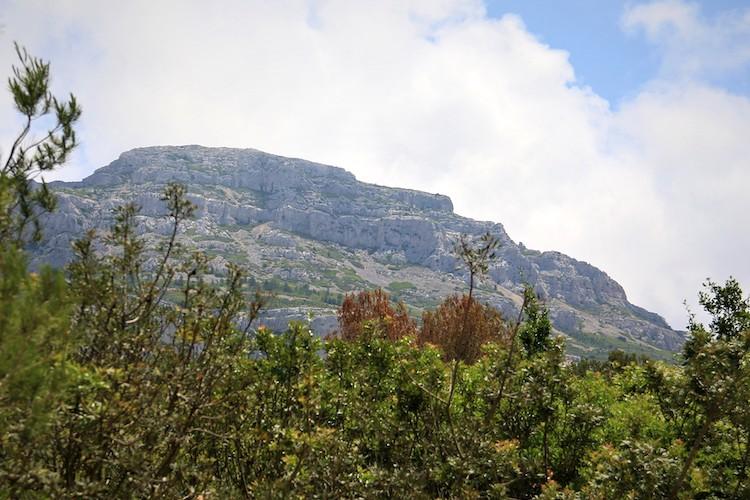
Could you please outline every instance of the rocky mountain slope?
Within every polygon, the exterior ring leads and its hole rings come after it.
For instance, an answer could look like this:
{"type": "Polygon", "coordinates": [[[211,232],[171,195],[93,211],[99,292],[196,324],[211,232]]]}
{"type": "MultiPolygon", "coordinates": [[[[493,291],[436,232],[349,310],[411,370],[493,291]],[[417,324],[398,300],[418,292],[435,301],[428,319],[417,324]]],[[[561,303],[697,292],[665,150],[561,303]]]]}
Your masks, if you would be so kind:
{"type": "Polygon", "coordinates": [[[282,328],[287,320],[315,313],[314,327],[323,334],[335,327],[335,308],[343,293],[380,286],[408,304],[416,316],[422,309],[436,306],[446,295],[465,290],[465,275],[452,250],[459,234],[479,235],[488,231],[500,239],[501,247],[487,277],[479,287],[478,296],[512,316],[519,306],[523,282],[531,283],[547,302],[556,331],[567,336],[571,355],[600,356],[615,348],[667,357],[682,344],[682,334],[671,329],[661,317],[629,303],[622,287],[598,268],[557,252],[536,252],[512,241],[501,224],[472,220],[455,214],[448,196],[362,183],[342,168],[272,155],[257,150],[185,146],[140,148],[127,152],[79,183],[52,183],[59,195],[59,209],[46,220],[47,239],[34,250],[34,264],[64,265],[71,257],[70,243],[90,227],[106,227],[111,221],[112,207],[133,200],[142,207],[140,222],[145,237],[155,239],[169,227],[158,195],[166,182],[175,181],[187,184],[192,201],[198,206],[197,216],[183,227],[184,241],[210,254],[214,279],[221,280],[228,260],[250,269],[256,284],[277,294],[263,321],[271,327],[282,328]]]}

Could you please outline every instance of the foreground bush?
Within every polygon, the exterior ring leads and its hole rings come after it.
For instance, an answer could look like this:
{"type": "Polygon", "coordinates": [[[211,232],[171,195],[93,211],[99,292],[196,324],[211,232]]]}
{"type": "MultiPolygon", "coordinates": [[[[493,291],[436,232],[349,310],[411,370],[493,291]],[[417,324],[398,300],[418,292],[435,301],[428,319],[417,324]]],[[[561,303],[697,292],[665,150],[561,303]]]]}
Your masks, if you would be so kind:
{"type": "MultiPolygon", "coordinates": [[[[552,497],[618,498],[711,496],[743,499],[748,493],[747,332],[740,327],[720,330],[726,322],[693,326],[684,356],[684,367],[614,356],[609,363],[576,366],[566,363],[563,340],[545,338],[547,325],[537,306],[510,326],[475,301],[464,324],[460,297],[448,301],[442,308],[455,307],[448,319],[470,332],[484,324],[498,326],[462,361],[450,354],[451,343],[416,342],[413,335],[387,335],[388,321],[363,321],[355,335],[323,341],[313,335],[307,324],[295,323],[283,335],[251,327],[260,305],[243,285],[242,272],[230,267],[226,288],[214,289],[202,280],[207,258],[183,253],[176,241],[179,223],[193,211],[180,186],[168,186],[163,200],[176,231],[164,241],[160,259],[149,259],[135,229],[136,207],[119,208],[112,231],[101,239],[92,234],[76,244],[77,259],[69,268],[67,282],[59,272],[27,273],[21,251],[7,248],[0,259],[1,361],[0,495],[7,497],[409,497],[413,498],[552,497]]],[[[701,298],[706,304],[737,289],[735,281],[701,298]]],[[[748,308],[740,291],[738,300],[720,310],[744,313],[748,308]]],[[[441,333],[436,321],[422,330],[441,333]]]]}
{"type": "Polygon", "coordinates": [[[340,329],[338,334],[342,339],[353,340],[361,336],[365,327],[369,324],[387,339],[396,340],[415,335],[417,329],[415,323],[409,316],[405,305],[401,302],[392,305],[388,294],[381,289],[370,291],[364,291],[354,294],[346,294],[338,313],[338,317],[340,329]]]}
{"type": "Polygon", "coordinates": [[[28,180],[34,169],[47,170],[63,162],[76,140],[71,127],[80,113],[74,99],[60,105],[47,91],[48,66],[19,51],[24,66],[10,83],[18,109],[29,119],[54,108],[59,126],[39,150],[24,150],[25,128],[0,173],[0,417],[0,498],[699,498],[749,498],[750,432],[750,303],[734,279],[723,285],[708,282],[699,300],[712,319],[707,326],[692,320],[680,367],[615,355],[606,363],[567,364],[562,339],[553,338],[546,310],[527,286],[517,320],[509,323],[471,295],[499,243],[488,234],[476,245],[462,237],[457,248],[469,271],[469,295],[451,298],[436,311],[427,313],[421,330],[380,291],[347,298],[342,311],[343,337],[320,341],[303,323],[294,323],[281,335],[252,325],[263,300],[245,288],[242,270],[229,266],[226,287],[219,289],[205,283],[207,256],[187,253],[178,244],[179,225],[194,212],[182,186],[166,185],[163,200],[173,229],[157,252],[148,252],[135,227],[139,207],[129,205],[116,209],[113,228],[103,237],[91,233],[75,244],[76,260],[66,271],[27,272],[23,246],[40,235],[39,215],[55,207],[52,193],[28,180]]]}
{"type": "Polygon", "coordinates": [[[430,344],[439,347],[447,360],[460,360],[471,364],[480,358],[482,346],[489,342],[501,342],[507,337],[506,326],[500,313],[490,306],[481,303],[467,295],[461,296],[451,296],[441,303],[435,311],[426,311],[422,317],[422,324],[417,338],[420,345],[430,344]]]}

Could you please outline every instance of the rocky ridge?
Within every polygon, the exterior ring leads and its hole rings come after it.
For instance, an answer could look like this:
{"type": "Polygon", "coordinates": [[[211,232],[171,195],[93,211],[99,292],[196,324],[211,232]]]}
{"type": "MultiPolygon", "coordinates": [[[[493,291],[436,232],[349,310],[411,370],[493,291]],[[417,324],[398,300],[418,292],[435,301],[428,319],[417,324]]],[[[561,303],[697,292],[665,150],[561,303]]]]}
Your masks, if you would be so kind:
{"type": "Polygon", "coordinates": [[[59,195],[59,209],[46,219],[47,239],[34,250],[33,264],[63,265],[71,258],[70,243],[90,228],[104,228],[111,222],[112,208],[132,200],[141,206],[140,229],[147,238],[158,239],[168,228],[159,194],[165,183],[175,181],[188,185],[191,200],[199,207],[195,218],[185,224],[185,241],[210,254],[214,279],[221,280],[228,260],[249,267],[256,285],[275,291],[276,299],[264,322],[280,328],[287,319],[305,317],[305,311],[315,310],[314,325],[321,334],[335,326],[332,316],[343,293],[381,286],[408,304],[415,314],[440,302],[447,295],[465,289],[463,272],[452,250],[455,241],[461,233],[477,236],[488,231],[501,240],[498,257],[478,289],[478,296],[511,316],[519,308],[522,283],[531,283],[548,304],[555,329],[569,338],[569,349],[573,355],[601,356],[613,347],[664,357],[681,346],[683,333],[672,330],[660,316],[629,303],[622,287],[598,268],[557,252],[541,252],[528,249],[510,239],[501,224],[472,220],[455,214],[448,196],[363,183],[341,168],[273,155],[250,149],[209,148],[198,146],[134,148],[78,183],[52,182],[59,195]]]}

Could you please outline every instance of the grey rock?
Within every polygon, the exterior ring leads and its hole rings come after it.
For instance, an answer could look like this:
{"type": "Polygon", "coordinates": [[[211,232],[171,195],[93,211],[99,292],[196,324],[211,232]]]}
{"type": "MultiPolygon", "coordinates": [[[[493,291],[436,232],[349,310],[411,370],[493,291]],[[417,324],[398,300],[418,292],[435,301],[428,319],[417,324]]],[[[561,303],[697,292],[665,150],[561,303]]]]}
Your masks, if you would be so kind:
{"type": "MultiPolygon", "coordinates": [[[[580,331],[620,338],[658,349],[677,350],[684,340],[684,333],[672,330],[659,315],[629,303],[622,287],[598,268],[557,252],[538,252],[511,240],[501,224],[473,220],[453,214],[453,204],[447,196],[362,183],[342,168],[268,154],[252,149],[209,148],[198,146],[163,146],[133,149],[78,183],[52,182],[60,197],[59,209],[44,220],[48,239],[34,249],[33,266],[48,263],[59,266],[71,259],[70,243],[88,229],[102,229],[112,222],[112,209],[130,200],[140,206],[141,234],[154,238],[169,233],[170,225],[159,195],[167,181],[187,184],[191,199],[198,208],[195,219],[185,224],[186,242],[212,254],[211,271],[221,277],[229,260],[246,265],[261,279],[280,278],[289,286],[285,296],[300,301],[312,292],[341,294],[363,288],[410,282],[416,286],[398,291],[407,302],[418,309],[437,303],[445,295],[461,291],[466,276],[454,252],[454,243],[462,232],[474,238],[488,231],[500,239],[501,246],[478,296],[495,305],[507,316],[516,316],[524,283],[530,284],[549,305],[554,326],[559,332],[573,336],[580,331]],[[303,293],[292,287],[308,286],[303,293]]],[[[306,312],[291,309],[267,316],[280,329],[289,318],[304,319],[306,312]]],[[[324,330],[331,325],[331,308],[316,323],[324,330]]]]}

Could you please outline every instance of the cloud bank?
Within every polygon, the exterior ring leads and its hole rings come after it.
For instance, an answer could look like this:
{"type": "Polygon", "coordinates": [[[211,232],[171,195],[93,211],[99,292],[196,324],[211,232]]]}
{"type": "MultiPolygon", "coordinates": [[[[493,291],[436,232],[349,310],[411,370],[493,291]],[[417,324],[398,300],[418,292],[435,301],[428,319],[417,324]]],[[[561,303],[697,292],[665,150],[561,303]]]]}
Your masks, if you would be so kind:
{"type": "MultiPolygon", "coordinates": [[[[481,2],[468,0],[355,2],[346,0],[254,2],[120,2],[27,0],[7,3],[1,11],[0,68],[5,72],[14,61],[10,41],[17,40],[52,62],[56,89],[75,92],[85,108],[79,135],[85,143],[72,165],[59,173],[58,178],[76,179],[111,161],[122,151],[143,145],[170,144],[246,147],[343,166],[365,181],[449,194],[461,215],[502,222],[512,237],[533,248],[559,250],[599,266],[624,285],[631,301],[663,314],[678,329],[688,322],[681,300],[692,299],[706,276],[722,280],[732,273],[750,288],[750,236],[748,232],[750,170],[750,99],[723,89],[716,81],[722,74],[746,71],[750,57],[750,10],[740,10],[708,20],[694,4],[666,1],[632,6],[623,13],[623,28],[633,36],[646,36],[663,56],[663,71],[626,101],[611,104],[578,82],[567,53],[539,42],[515,15],[489,19],[481,2]]],[[[10,137],[14,123],[0,125],[0,139],[10,137]]],[[[0,112],[12,114],[7,96],[0,96],[0,112]]]]}

